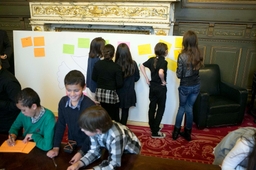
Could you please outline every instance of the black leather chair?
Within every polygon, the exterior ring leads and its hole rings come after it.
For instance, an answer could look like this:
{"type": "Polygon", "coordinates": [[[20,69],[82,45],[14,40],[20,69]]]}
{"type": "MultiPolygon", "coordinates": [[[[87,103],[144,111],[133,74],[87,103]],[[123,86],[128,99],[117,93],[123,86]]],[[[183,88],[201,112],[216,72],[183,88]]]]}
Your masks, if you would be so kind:
{"type": "Polygon", "coordinates": [[[221,81],[221,78],[219,66],[216,64],[205,64],[204,68],[200,69],[201,86],[200,93],[197,98],[194,105],[193,110],[193,116],[194,121],[199,129],[202,129],[206,127],[222,126],[229,125],[236,125],[242,123],[244,116],[247,100],[248,93],[246,89],[242,88],[232,85],[227,84],[221,81]]]}

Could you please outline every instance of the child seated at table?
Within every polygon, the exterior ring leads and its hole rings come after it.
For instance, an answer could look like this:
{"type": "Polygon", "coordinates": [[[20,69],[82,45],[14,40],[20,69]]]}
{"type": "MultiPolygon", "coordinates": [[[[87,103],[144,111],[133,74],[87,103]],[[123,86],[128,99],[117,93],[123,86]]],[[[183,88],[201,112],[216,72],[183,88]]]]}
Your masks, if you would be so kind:
{"type": "Polygon", "coordinates": [[[83,110],[95,104],[91,99],[83,94],[83,91],[86,87],[85,78],[82,72],[78,70],[72,70],[64,77],[64,82],[66,90],[66,95],[62,97],[59,102],[58,111],[58,117],[56,125],[54,137],[52,150],[48,151],[47,156],[51,158],[56,157],[59,153],[60,146],[65,132],[66,126],[68,127],[68,140],[69,140],[68,144],[64,147],[64,151],[71,153],[76,150],[75,148],[77,145],[81,149],[71,158],[70,162],[74,163],[80,160],[80,159],[90,148],[90,141],[89,137],[82,132],[77,122],[79,117],[83,110]]]}
{"type": "Polygon", "coordinates": [[[33,89],[29,88],[26,88],[19,92],[16,98],[16,105],[21,111],[9,130],[9,137],[7,141],[8,145],[12,146],[15,145],[15,141],[18,135],[19,130],[23,127],[23,138],[24,136],[23,142],[25,143],[32,140],[35,142],[37,147],[42,150],[47,151],[51,149],[53,145],[52,141],[54,133],[55,119],[53,112],[48,109],[43,107],[40,103],[40,99],[37,93],[33,89]]]}
{"type": "Polygon", "coordinates": [[[78,122],[81,129],[86,135],[90,136],[91,144],[90,150],[77,162],[72,165],[68,167],[68,170],[77,170],[81,167],[86,166],[93,162],[97,159],[101,157],[101,149],[104,148],[108,149],[109,156],[107,160],[105,160],[100,164],[93,169],[114,169],[121,166],[121,158],[123,153],[140,154],[141,144],[139,140],[133,132],[127,127],[123,125],[112,120],[107,112],[103,107],[99,106],[92,106],[87,109],[83,111],[79,118],[78,122]]]}

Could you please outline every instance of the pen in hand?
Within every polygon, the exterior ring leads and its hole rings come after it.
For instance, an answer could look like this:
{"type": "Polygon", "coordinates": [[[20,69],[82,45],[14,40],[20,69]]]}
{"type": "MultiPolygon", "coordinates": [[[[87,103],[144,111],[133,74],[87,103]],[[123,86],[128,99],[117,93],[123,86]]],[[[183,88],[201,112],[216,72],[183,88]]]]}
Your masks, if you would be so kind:
{"type": "Polygon", "coordinates": [[[57,165],[55,161],[54,157],[52,157],[52,161],[53,161],[55,167],[57,167],[57,165]]]}
{"type": "Polygon", "coordinates": [[[15,145],[15,140],[11,134],[9,134],[9,137],[10,145],[13,146],[15,145]]]}

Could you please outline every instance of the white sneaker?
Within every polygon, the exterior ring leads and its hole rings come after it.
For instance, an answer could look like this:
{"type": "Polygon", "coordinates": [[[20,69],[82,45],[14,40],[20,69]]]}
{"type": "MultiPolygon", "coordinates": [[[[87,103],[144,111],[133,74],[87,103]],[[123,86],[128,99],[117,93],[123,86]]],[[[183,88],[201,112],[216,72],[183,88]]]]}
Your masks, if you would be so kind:
{"type": "Polygon", "coordinates": [[[152,134],[151,137],[154,138],[165,138],[166,134],[162,132],[158,132],[157,134],[152,134]]]}

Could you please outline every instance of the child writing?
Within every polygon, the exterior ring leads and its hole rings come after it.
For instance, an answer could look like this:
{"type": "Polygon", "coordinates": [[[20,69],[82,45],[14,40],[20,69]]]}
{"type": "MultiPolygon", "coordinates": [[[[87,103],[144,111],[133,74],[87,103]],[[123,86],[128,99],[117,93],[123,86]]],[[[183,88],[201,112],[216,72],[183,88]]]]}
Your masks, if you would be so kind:
{"type": "Polygon", "coordinates": [[[35,142],[37,147],[42,150],[47,151],[51,149],[53,145],[52,142],[54,133],[55,121],[55,117],[52,111],[48,109],[43,107],[40,103],[40,99],[37,93],[33,89],[29,88],[25,88],[17,94],[16,101],[16,105],[21,111],[16,119],[13,123],[9,131],[9,137],[7,141],[8,145],[12,146],[15,145],[15,139],[17,138],[19,130],[23,127],[23,138],[24,136],[23,142],[25,143],[31,140],[35,142]]]}
{"type": "Polygon", "coordinates": [[[156,57],[152,57],[142,64],[140,66],[142,73],[144,76],[146,80],[146,82],[149,86],[149,99],[150,101],[148,114],[149,124],[152,133],[151,137],[154,138],[164,138],[165,134],[159,131],[161,129],[159,126],[161,122],[163,114],[164,114],[166,98],[167,87],[166,86],[167,62],[165,59],[168,53],[168,48],[166,44],[161,42],[156,44],[155,49],[154,47],[156,57]],[[151,81],[149,81],[149,79],[146,73],[145,67],[147,67],[151,72],[151,81]],[[157,107],[157,112],[156,110],[157,107]]]}
{"type": "Polygon", "coordinates": [[[123,83],[122,72],[121,67],[117,64],[113,62],[112,58],[114,57],[115,49],[111,44],[106,44],[103,50],[103,54],[104,58],[103,60],[99,60],[95,65],[93,71],[92,78],[97,84],[96,93],[96,100],[99,101],[101,106],[106,109],[111,118],[117,122],[119,122],[119,109],[118,105],[119,101],[119,98],[117,94],[116,89],[121,87],[123,83]]]}
{"type": "MultiPolygon", "coordinates": [[[[58,108],[58,119],[56,125],[54,138],[53,143],[53,149],[47,152],[47,156],[51,158],[58,155],[63,135],[67,124],[68,130],[68,139],[76,142],[77,146],[82,147],[73,157],[70,162],[72,163],[76,162],[89,150],[90,146],[90,142],[89,137],[84,134],[81,130],[77,122],[79,117],[83,110],[95,104],[90,98],[89,98],[82,93],[86,86],[85,83],[85,77],[80,71],[76,70],[72,70],[65,76],[64,81],[65,86],[67,95],[61,98],[58,108]]],[[[70,146],[71,152],[73,148],[70,146]]],[[[71,145],[72,146],[72,142],[71,145]]]]}
{"type": "Polygon", "coordinates": [[[103,58],[102,52],[105,45],[105,41],[103,38],[99,37],[93,39],[90,45],[90,49],[89,53],[87,69],[86,82],[86,86],[87,86],[86,90],[87,96],[91,98],[92,100],[96,102],[95,95],[96,88],[97,86],[96,82],[92,80],[92,74],[95,63],[101,59],[102,58],[103,58]]]}
{"type": "Polygon", "coordinates": [[[116,53],[115,62],[116,63],[121,66],[123,74],[124,80],[123,87],[119,89],[117,89],[117,93],[119,97],[120,102],[119,106],[122,110],[120,122],[124,125],[126,125],[127,124],[129,109],[131,106],[135,106],[136,102],[135,83],[139,80],[140,76],[137,64],[132,58],[129,47],[124,43],[122,43],[118,45],[116,53]]]}
{"type": "Polygon", "coordinates": [[[132,131],[131,131],[125,126],[114,121],[113,122],[105,109],[100,106],[92,106],[84,111],[81,115],[79,119],[79,125],[82,131],[90,137],[91,143],[91,147],[89,151],[79,161],[72,165],[67,168],[67,170],[77,170],[81,167],[86,166],[93,162],[101,156],[101,152],[102,146],[108,150],[109,156],[107,160],[105,160],[99,165],[92,169],[114,169],[121,166],[121,158],[123,153],[140,154],[141,145],[139,140],[132,131]]]}
{"type": "Polygon", "coordinates": [[[193,106],[196,99],[200,91],[200,83],[199,70],[203,65],[203,58],[200,53],[198,46],[198,40],[196,35],[193,31],[189,31],[184,34],[183,39],[183,43],[182,41],[183,48],[181,52],[178,57],[176,75],[180,79],[179,94],[179,107],[176,119],[174,130],[171,137],[175,140],[177,139],[179,134],[181,134],[187,141],[191,141],[191,133],[193,121],[193,106]],[[180,133],[181,123],[183,118],[184,112],[186,115],[186,124],[183,133],[180,133]]]}
{"type": "Polygon", "coordinates": [[[245,127],[237,129],[231,132],[223,138],[219,144],[214,148],[214,154],[215,158],[213,164],[218,165],[220,165],[223,170],[229,170],[233,169],[240,170],[256,170],[256,159],[255,161],[256,153],[256,128],[252,127],[245,127]]]}

